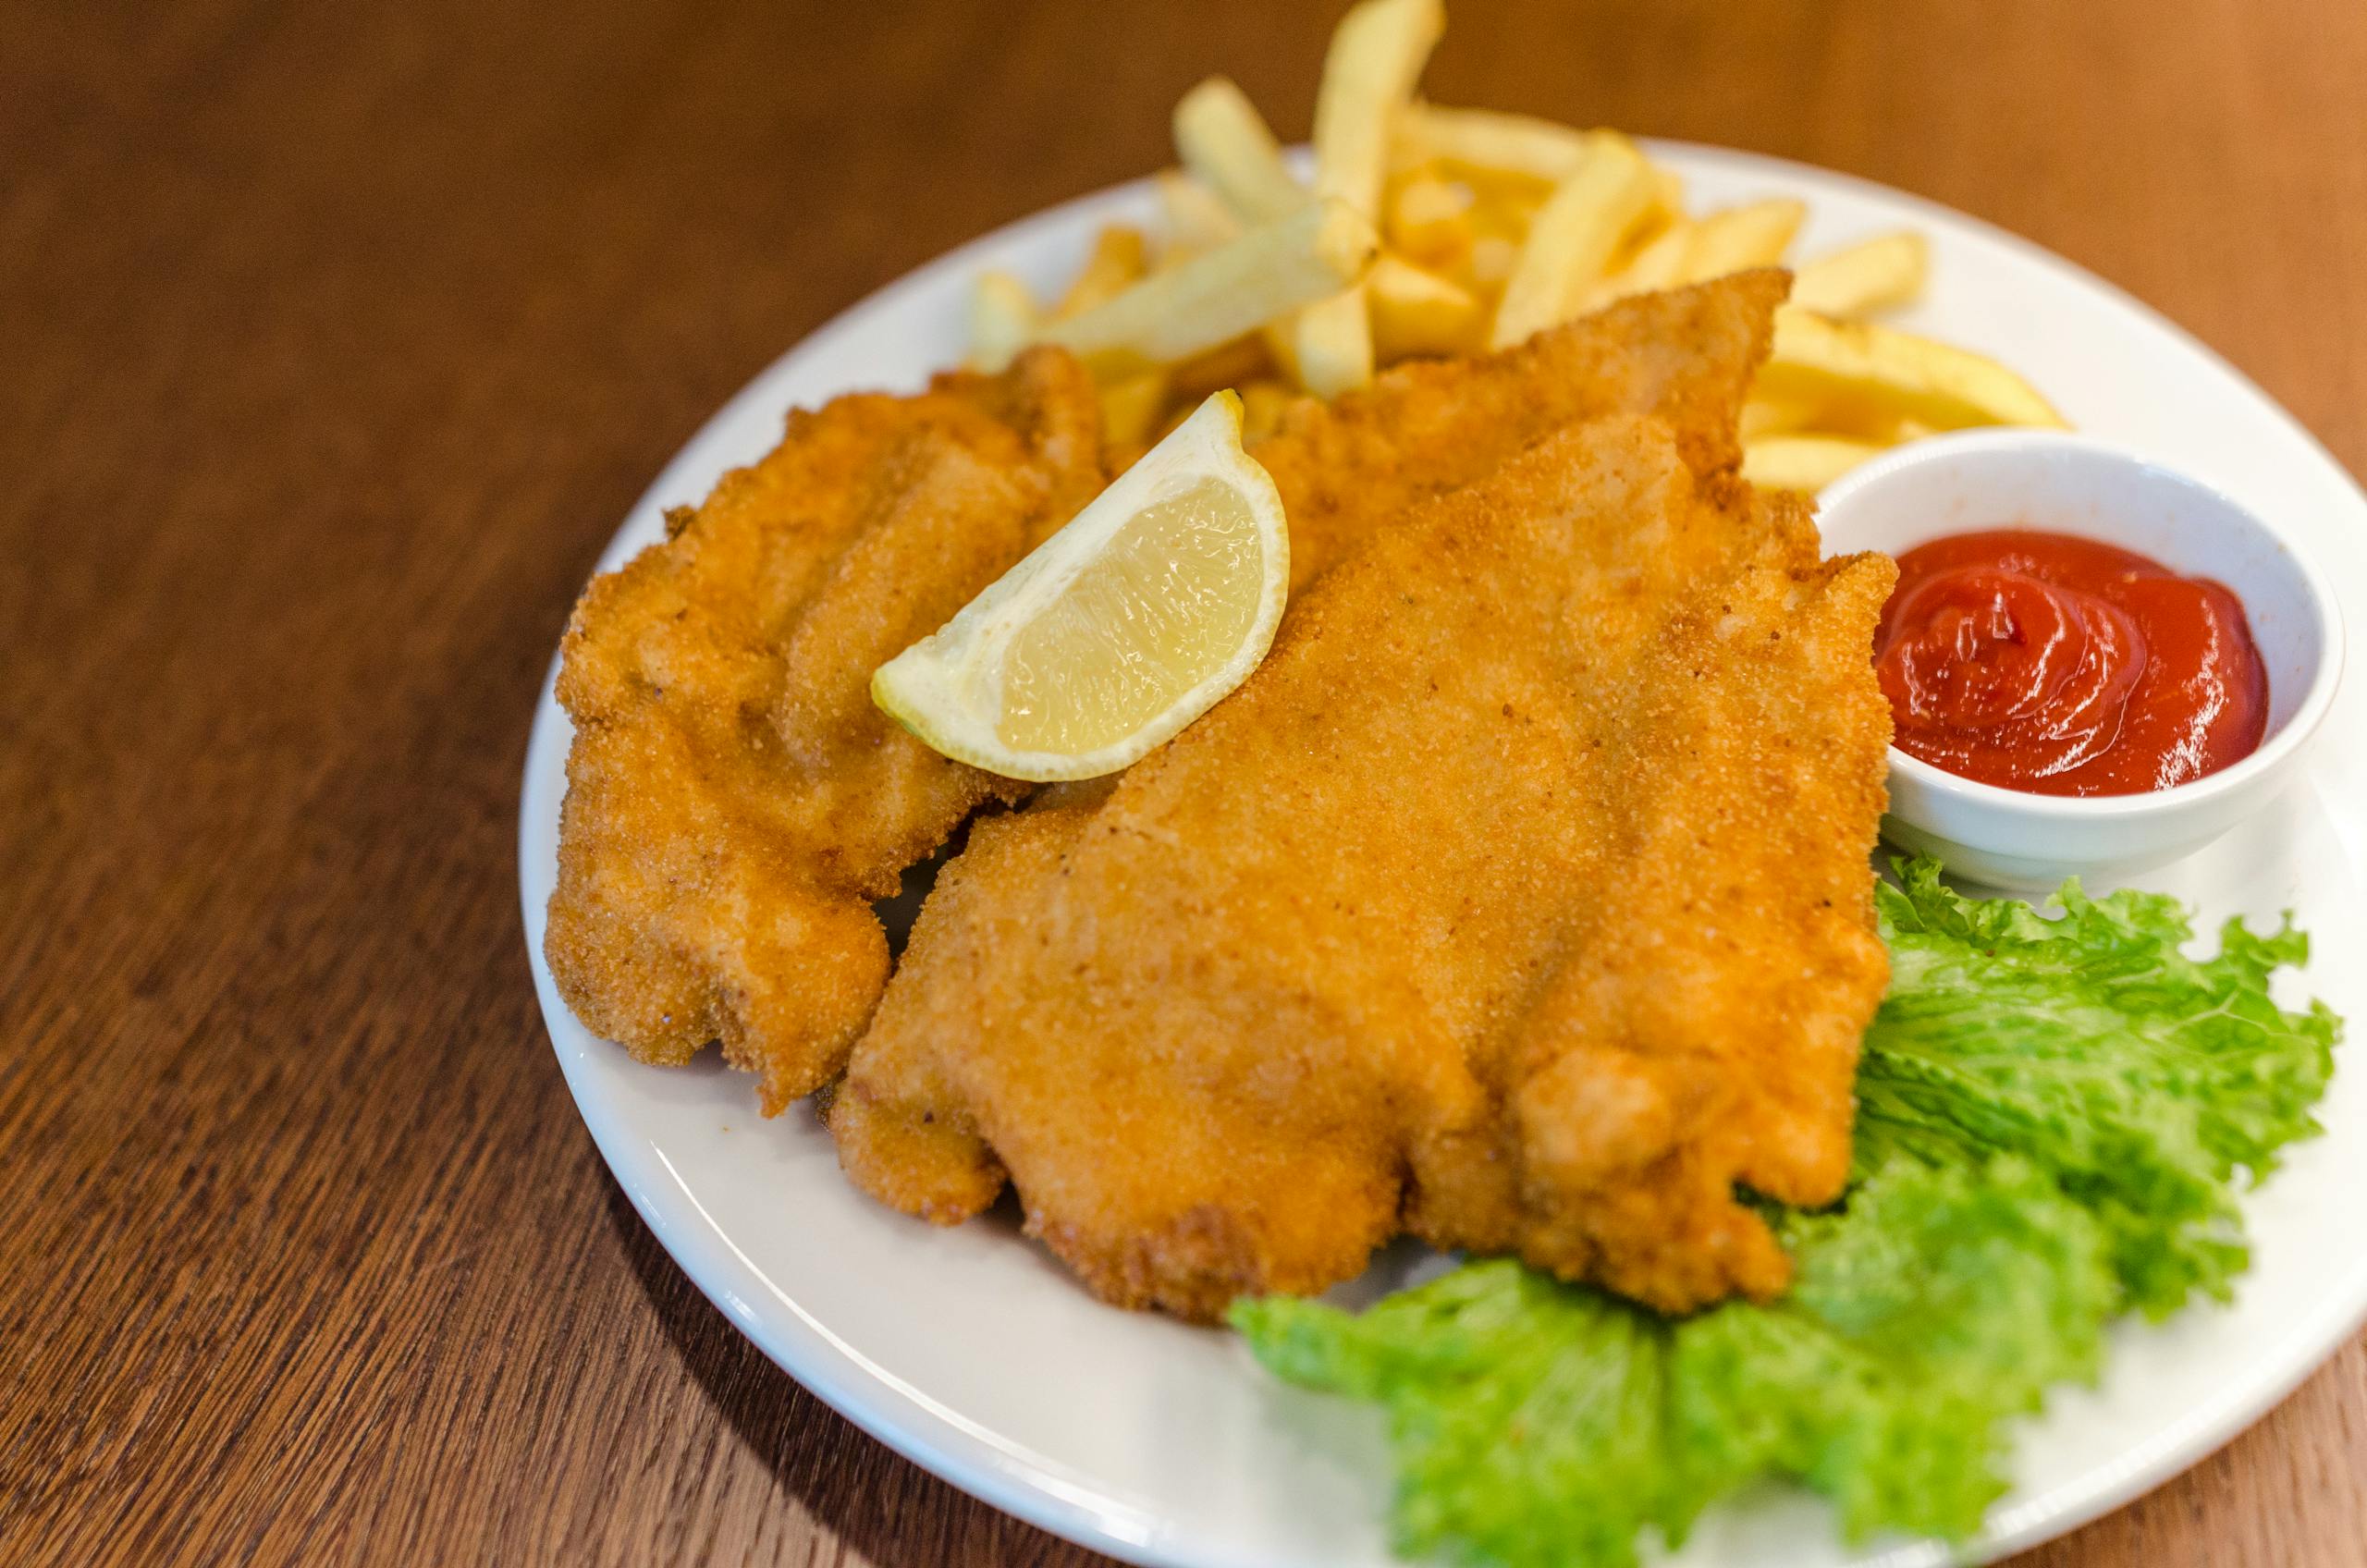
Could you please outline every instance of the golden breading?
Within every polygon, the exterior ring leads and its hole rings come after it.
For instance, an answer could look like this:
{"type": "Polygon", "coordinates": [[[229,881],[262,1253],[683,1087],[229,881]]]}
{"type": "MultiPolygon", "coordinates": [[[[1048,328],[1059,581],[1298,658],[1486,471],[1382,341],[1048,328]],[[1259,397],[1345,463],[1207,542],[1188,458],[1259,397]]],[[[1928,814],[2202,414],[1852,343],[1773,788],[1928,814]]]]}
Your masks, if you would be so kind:
{"type": "Polygon", "coordinates": [[[1606,892],[1571,906],[1554,961],[1512,1028],[1490,1035],[1472,1065],[1499,1104],[1493,1152],[1457,1145],[1417,1151],[1405,1227],[1440,1246],[1514,1253],[1564,1278],[1589,1279],[1667,1310],[1687,1310],[1737,1290],[1764,1298],[1785,1285],[1789,1266],[1760,1219],[1735,1200],[1735,1184],[1802,1207],[1831,1201],[1846,1178],[1857,1047],[1887,983],[1887,957],[1874,934],[1869,855],[1882,809],[1890,714],[1869,673],[1870,639],[1895,575],[1886,557],[1864,555],[1816,565],[1812,554],[1755,565],[1726,583],[1693,594],[1614,687],[1584,704],[1597,746],[1576,885],[1606,892]]]}
{"type": "Polygon", "coordinates": [[[1380,529],[1297,603],[1267,661],[1233,698],[1111,786],[1053,793],[1034,811],[982,823],[933,896],[830,1115],[849,1175],[889,1204],[947,1224],[978,1212],[1010,1176],[1036,1233],[1107,1300],[1207,1318],[1243,1292],[1312,1292],[1359,1272],[1372,1248],[1407,1225],[1439,1244],[1504,1248],[1673,1308],[1781,1286],[1784,1259],[1731,1188],[1745,1180],[1801,1203],[1834,1195],[1845,1171],[1857,1039],[1883,991],[1885,962],[1871,931],[1869,867],[1889,725],[1868,654],[1890,566],[1872,557],[1820,567],[1805,516],[1698,463],[1727,447],[1741,377],[1726,403],[1691,410],[1692,429],[1625,416],[1559,431],[1490,476],[1380,529]]]}
{"type": "Polygon", "coordinates": [[[1536,440],[1565,425],[1614,413],[1658,414],[1674,429],[1687,461],[1703,473],[1734,468],[1740,462],[1735,414],[1770,342],[1772,314],[1788,289],[1788,274],[1760,269],[1689,288],[1631,298],[1507,350],[1481,357],[1410,361],[1387,370],[1370,386],[1326,404],[1305,398],[1292,405],[1280,429],[1252,449],[1282,493],[1291,533],[1293,588],[1303,587],[1419,502],[1484,477],[1536,440]]]}
{"type": "Polygon", "coordinates": [[[783,444],[761,462],[727,476],[703,506],[668,515],[668,539],[588,587],[567,631],[558,695],[576,725],[545,951],[562,995],[584,1024],[651,1061],[679,1063],[718,1036],[731,1063],[758,1073],[768,1113],[835,1077],[887,980],[889,948],[868,901],[896,890],[901,870],[929,853],[983,800],[1017,798],[1020,787],[940,757],[877,712],[867,692],[875,667],[941,624],[1099,489],[1098,399],[1082,368],[1059,350],[1036,350],[999,377],[949,374],[919,396],[853,395],[790,417],[783,444]]]}

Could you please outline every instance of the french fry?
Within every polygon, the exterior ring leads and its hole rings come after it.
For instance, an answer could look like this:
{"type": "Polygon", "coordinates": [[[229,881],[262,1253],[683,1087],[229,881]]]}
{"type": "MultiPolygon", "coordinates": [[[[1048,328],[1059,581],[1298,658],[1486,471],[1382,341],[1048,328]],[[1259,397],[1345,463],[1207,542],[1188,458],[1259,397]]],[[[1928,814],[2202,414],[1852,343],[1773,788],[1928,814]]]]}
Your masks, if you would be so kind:
{"type": "Polygon", "coordinates": [[[1109,447],[1130,447],[1142,444],[1167,406],[1169,377],[1165,371],[1155,369],[1122,376],[1098,387],[1104,442],[1109,447]]]}
{"type": "Polygon", "coordinates": [[[1836,321],[1793,305],[1778,311],[1770,359],[1760,372],[1757,386],[1769,396],[1842,403],[1870,403],[1939,430],[1994,424],[2066,428],[2065,422],[2045,398],[2013,371],[1979,354],[1869,323],[1836,321]]]}
{"type": "Polygon", "coordinates": [[[1499,290],[1508,282],[1518,263],[1521,249],[1515,242],[1501,235],[1489,234],[1478,237],[1472,241],[1467,264],[1469,273],[1475,284],[1485,289],[1499,290]]]}
{"type": "Polygon", "coordinates": [[[1308,201],[1308,191],[1292,176],[1282,157],[1276,139],[1254,105],[1231,80],[1220,75],[1204,80],[1185,94],[1173,112],[1172,133],[1184,167],[1213,191],[1236,219],[1253,227],[1285,215],[1308,201]]]}
{"type": "Polygon", "coordinates": [[[1525,239],[1536,215],[1556,188],[1538,186],[1527,181],[1511,182],[1478,181],[1471,220],[1475,228],[1502,235],[1518,242],[1525,239]]]}
{"type": "Polygon", "coordinates": [[[1675,286],[1694,237],[1692,221],[1679,215],[1635,250],[1622,266],[1600,283],[1587,300],[1587,309],[1592,310],[1634,294],[1654,291],[1675,286]]]}
{"type": "Polygon", "coordinates": [[[1196,404],[1178,402],[1169,408],[1154,426],[1145,446],[1155,445],[1175,430],[1196,409],[1196,404]]]}
{"type": "Polygon", "coordinates": [[[1763,385],[1755,385],[1740,413],[1739,433],[1746,441],[1765,435],[1811,433],[1851,439],[1886,447],[1937,433],[1939,427],[1911,415],[1879,396],[1862,394],[1808,396],[1797,391],[1772,395],[1763,385]]]}
{"type": "MultiPolygon", "coordinates": [[[[1314,190],[1318,199],[1340,202],[1366,214],[1380,214],[1392,127],[1407,104],[1428,55],[1444,29],[1441,0],[1361,0],[1336,25],[1327,55],[1316,104],[1313,139],[1317,159],[1314,190]]],[[[1301,386],[1326,399],[1369,383],[1375,361],[1367,302],[1359,287],[1303,311],[1291,328],[1292,358],[1301,386]]]]}
{"type": "Polygon", "coordinates": [[[1314,187],[1317,196],[1343,201],[1368,214],[1379,215],[1392,133],[1430,52],[1444,30],[1441,0],[1362,0],[1337,23],[1328,49],[1315,109],[1313,141],[1318,163],[1314,187]]]}
{"type": "Polygon", "coordinates": [[[1168,369],[1170,397],[1196,407],[1214,391],[1228,388],[1239,389],[1251,381],[1271,377],[1276,364],[1260,333],[1250,333],[1175,363],[1168,369]]]}
{"type": "Polygon", "coordinates": [[[982,272],[974,282],[968,312],[971,367],[989,373],[1000,373],[1034,338],[1041,324],[1041,309],[1024,282],[1008,272],[990,270],[982,272]]]}
{"type": "MultiPolygon", "coordinates": [[[[1112,299],[1144,276],[1147,270],[1145,236],[1137,228],[1112,225],[1099,230],[1086,260],[1052,312],[1055,320],[1072,317],[1112,299]]],[[[1129,447],[1141,441],[1166,405],[1167,378],[1163,371],[1152,370],[1125,374],[1098,386],[1105,444],[1129,447]]]]}
{"type": "Polygon", "coordinates": [[[1442,355],[1478,351],[1484,341],[1486,314],[1478,299],[1453,282],[1396,256],[1385,254],[1376,261],[1366,281],[1376,355],[1382,362],[1414,355],[1442,355]]]}
{"type": "Polygon", "coordinates": [[[1761,436],[1790,434],[1805,430],[1818,423],[1824,406],[1812,398],[1773,396],[1755,385],[1740,410],[1737,432],[1746,444],[1761,436]]]}
{"type": "Polygon", "coordinates": [[[1475,198],[1469,187],[1432,176],[1419,176],[1401,181],[1387,202],[1386,232],[1389,242],[1399,251],[1420,261],[1438,263],[1461,255],[1472,239],[1471,214],[1475,198]]]}
{"type": "Polygon", "coordinates": [[[1779,263],[1806,214],[1805,204],[1796,200],[1784,199],[1752,202],[1714,213],[1695,224],[1692,241],[1675,281],[1687,284],[1704,282],[1752,268],[1779,263]]]}
{"type": "Polygon", "coordinates": [[[1173,169],[1162,171],[1154,181],[1163,217],[1162,264],[1217,247],[1239,236],[1243,227],[1220,198],[1206,185],[1186,172],[1173,169]]]}
{"type": "Polygon", "coordinates": [[[1904,231],[1869,240],[1809,263],[1797,269],[1790,300],[1793,304],[1831,316],[1853,316],[1910,300],[1922,291],[1928,271],[1928,245],[1920,234],[1904,231]]]}
{"type": "Polygon", "coordinates": [[[1741,475],[1755,485],[1813,495],[1851,469],[1885,450],[1882,445],[1851,438],[1821,435],[1780,435],[1745,441],[1741,475]]]}
{"type": "Polygon", "coordinates": [[[1300,385],[1310,393],[1326,400],[1370,383],[1375,364],[1375,348],[1365,286],[1360,284],[1300,311],[1292,325],[1293,357],[1300,385]]]}
{"type": "Polygon", "coordinates": [[[1284,412],[1297,398],[1291,387],[1277,380],[1260,379],[1245,383],[1237,389],[1243,400],[1243,435],[1245,442],[1253,445],[1269,435],[1281,425],[1284,412]]]}
{"type": "Polygon", "coordinates": [[[1360,277],[1378,248],[1373,226],[1364,214],[1341,202],[1320,199],[1282,218],[1247,231],[1233,241],[1146,277],[1095,308],[1044,326],[1039,339],[1072,349],[1105,381],[1139,369],[1172,363],[1250,332],[1279,316],[1335,294],[1360,277]]]}
{"type": "Polygon", "coordinates": [[[1664,166],[1655,164],[1650,165],[1654,185],[1654,211],[1650,214],[1651,221],[1663,225],[1687,220],[1684,202],[1685,188],[1683,177],[1664,166]]]}
{"type": "Polygon", "coordinates": [[[1072,317],[1110,300],[1144,276],[1147,269],[1145,236],[1140,230],[1123,226],[1107,226],[1098,232],[1087,259],[1052,312],[1056,318],[1072,317]]]}
{"type": "Polygon", "coordinates": [[[1588,157],[1537,212],[1499,304],[1490,346],[1502,349],[1576,316],[1620,244],[1651,207],[1657,187],[1650,166],[1629,139],[1613,132],[1589,132],[1588,157]]]}
{"type": "Polygon", "coordinates": [[[1441,162],[1558,185],[1576,173],[1587,155],[1586,133],[1535,116],[1484,110],[1448,108],[1416,101],[1398,117],[1391,152],[1392,166],[1404,169],[1441,162]]]}
{"type": "Polygon", "coordinates": [[[1294,388],[1304,386],[1295,339],[1295,316],[1287,316],[1264,324],[1257,336],[1271,362],[1294,388]]]}

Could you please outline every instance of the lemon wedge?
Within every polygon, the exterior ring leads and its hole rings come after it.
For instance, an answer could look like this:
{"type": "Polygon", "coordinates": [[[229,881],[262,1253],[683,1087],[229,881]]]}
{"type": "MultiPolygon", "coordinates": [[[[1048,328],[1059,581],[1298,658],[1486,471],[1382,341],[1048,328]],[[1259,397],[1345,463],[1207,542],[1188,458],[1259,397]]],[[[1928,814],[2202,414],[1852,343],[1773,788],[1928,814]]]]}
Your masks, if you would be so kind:
{"type": "Polygon", "coordinates": [[[1282,613],[1288,584],[1288,542],[1281,497],[1270,477],[1242,449],[1242,400],[1228,390],[1215,394],[1064,526],[987,588],[944,626],[877,669],[871,689],[877,706],[938,753],[1002,776],[1039,782],[1090,778],[1122,769],[1173,736],[1238,686],[1266,655],[1282,613]]]}

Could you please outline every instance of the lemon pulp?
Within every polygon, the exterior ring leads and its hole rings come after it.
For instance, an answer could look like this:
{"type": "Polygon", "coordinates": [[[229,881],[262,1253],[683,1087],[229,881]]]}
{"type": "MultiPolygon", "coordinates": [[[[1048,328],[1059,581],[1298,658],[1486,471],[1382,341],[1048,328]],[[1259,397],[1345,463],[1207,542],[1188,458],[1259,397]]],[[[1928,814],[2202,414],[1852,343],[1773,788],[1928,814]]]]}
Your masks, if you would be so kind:
{"type": "Polygon", "coordinates": [[[1263,545],[1256,518],[1244,495],[1223,481],[1206,477],[1176,496],[1146,506],[1072,582],[1059,600],[1015,636],[1004,660],[998,740],[1015,750],[1080,754],[1123,741],[1172,704],[1242,644],[1259,611],[1263,545]]]}
{"type": "Polygon", "coordinates": [[[1131,766],[1240,685],[1269,652],[1287,598],[1289,543],[1280,496],[1269,475],[1242,449],[1239,397],[1218,391],[1075,516],[940,627],[874,671],[872,696],[884,712],[941,754],[1011,778],[1047,781],[1100,777],[1131,766]]]}

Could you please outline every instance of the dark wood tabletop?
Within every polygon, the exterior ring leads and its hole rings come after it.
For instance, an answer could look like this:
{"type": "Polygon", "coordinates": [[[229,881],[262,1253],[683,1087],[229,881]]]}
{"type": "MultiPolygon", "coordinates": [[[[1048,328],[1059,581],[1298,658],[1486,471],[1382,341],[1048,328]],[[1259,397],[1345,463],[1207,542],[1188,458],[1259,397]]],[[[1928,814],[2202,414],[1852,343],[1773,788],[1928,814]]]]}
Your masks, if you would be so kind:
{"type": "MultiPolygon", "coordinates": [[[[1331,6],[1015,3],[662,5],[450,0],[356,6],[183,0],[169,6],[16,5],[0,18],[0,1562],[978,1563],[1089,1561],[901,1462],[782,1376],[693,1290],[628,1207],[573,1111],[537,1015],[520,928],[512,844],[523,747],[539,680],[594,557],[664,460],[748,376],[836,311],[961,239],[1046,204],[1163,165],[1171,101],[1208,72],[1231,72],[1289,135],[1306,127],[1331,6]]],[[[1826,4],[1453,4],[1453,24],[1428,78],[1431,95],[1764,151],[1867,175],[1994,220],[2099,271],[2194,330],[2288,405],[2355,472],[2367,466],[2367,14],[2360,0],[1841,0],[1826,4]]],[[[2053,1568],[2170,1563],[2334,1568],[2367,1552],[2367,1349],[2355,1341],[2262,1424],[2178,1481],[2025,1560],[2053,1568]]]]}

